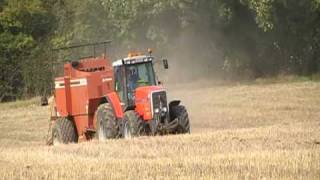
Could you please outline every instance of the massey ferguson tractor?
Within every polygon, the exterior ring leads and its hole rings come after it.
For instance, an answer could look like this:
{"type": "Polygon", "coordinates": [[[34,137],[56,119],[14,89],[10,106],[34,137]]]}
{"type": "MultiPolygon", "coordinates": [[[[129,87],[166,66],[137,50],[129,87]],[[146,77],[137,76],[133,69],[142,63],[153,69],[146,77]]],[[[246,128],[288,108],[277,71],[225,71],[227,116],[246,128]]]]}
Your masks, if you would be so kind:
{"type": "MultiPolygon", "coordinates": [[[[127,138],[148,135],[154,135],[177,134],[190,133],[190,127],[188,114],[186,108],[180,104],[180,100],[168,101],[166,90],[157,79],[154,69],[154,63],[159,62],[152,55],[152,51],[148,49],[148,54],[144,55],[138,52],[133,52],[129,53],[128,57],[115,61],[111,64],[110,60],[105,54],[99,57],[95,56],[95,48],[100,45],[105,45],[109,42],[98,43],[76,46],[58,49],[63,50],[89,46],[93,47],[94,51],[93,56],[67,62],[64,65],[63,76],[55,78],[54,83],[54,102],[52,103],[51,120],[48,139],[48,144],[52,145],[60,143],[69,144],[94,139],[101,141],[106,139],[121,138],[127,138]]],[[[168,69],[168,60],[162,60],[165,69],[168,69]]]]}

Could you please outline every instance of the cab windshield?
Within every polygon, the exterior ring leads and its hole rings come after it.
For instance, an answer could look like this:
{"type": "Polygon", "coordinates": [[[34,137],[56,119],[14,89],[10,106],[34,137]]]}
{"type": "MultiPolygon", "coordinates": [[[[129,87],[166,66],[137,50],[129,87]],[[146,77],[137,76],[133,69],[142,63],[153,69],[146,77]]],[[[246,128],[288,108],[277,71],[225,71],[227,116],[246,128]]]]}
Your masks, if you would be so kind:
{"type": "Polygon", "coordinates": [[[134,101],[134,95],[135,89],[139,87],[150,86],[156,85],[156,81],[153,67],[152,62],[148,62],[146,63],[142,63],[129,65],[121,66],[117,66],[114,68],[115,78],[115,90],[117,91],[120,98],[121,102],[124,102],[128,104],[132,104],[134,101]]]}
{"type": "Polygon", "coordinates": [[[143,63],[130,65],[126,67],[127,81],[127,85],[129,92],[131,92],[137,88],[139,87],[156,85],[156,84],[153,67],[151,62],[149,63],[143,63]]]}

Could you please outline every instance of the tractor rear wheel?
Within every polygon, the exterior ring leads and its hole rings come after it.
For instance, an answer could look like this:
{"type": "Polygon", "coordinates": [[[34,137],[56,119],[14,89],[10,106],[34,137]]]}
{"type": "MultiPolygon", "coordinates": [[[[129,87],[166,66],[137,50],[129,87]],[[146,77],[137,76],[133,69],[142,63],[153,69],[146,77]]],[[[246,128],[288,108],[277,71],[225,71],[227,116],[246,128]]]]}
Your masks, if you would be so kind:
{"type": "Polygon", "coordinates": [[[123,133],[122,133],[124,138],[128,138],[140,136],[144,134],[144,123],[142,119],[139,116],[134,110],[130,110],[130,111],[125,112],[124,116],[123,133]]]}
{"type": "Polygon", "coordinates": [[[73,121],[70,120],[66,118],[60,118],[58,119],[57,119],[52,130],[52,141],[51,139],[53,145],[60,144],[77,143],[78,141],[78,136],[75,125],[74,125],[73,121]]]}
{"type": "Polygon", "coordinates": [[[172,108],[172,110],[173,120],[177,119],[178,121],[178,125],[174,132],[174,133],[179,134],[191,133],[190,132],[190,126],[189,117],[187,111],[185,107],[181,105],[179,105],[172,108]]]}
{"type": "Polygon", "coordinates": [[[119,125],[115,116],[112,108],[110,104],[106,103],[104,103],[99,106],[96,113],[97,120],[96,123],[96,138],[101,141],[108,139],[116,138],[119,137],[119,125]]]}

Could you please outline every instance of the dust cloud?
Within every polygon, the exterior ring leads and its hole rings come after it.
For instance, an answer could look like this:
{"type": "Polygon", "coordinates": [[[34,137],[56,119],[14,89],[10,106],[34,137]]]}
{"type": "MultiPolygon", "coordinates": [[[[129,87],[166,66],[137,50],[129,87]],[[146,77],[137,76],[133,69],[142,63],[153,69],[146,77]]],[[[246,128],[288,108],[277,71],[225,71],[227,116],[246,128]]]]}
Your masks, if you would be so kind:
{"type": "Polygon", "coordinates": [[[168,83],[175,83],[179,82],[188,83],[200,80],[211,80],[217,78],[221,72],[222,67],[223,63],[223,55],[218,49],[214,41],[210,40],[209,33],[196,31],[196,29],[191,29],[191,30],[180,33],[179,37],[173,39],[169,46],[171,47],[165,55],[168,59],[170,64],[170,68],[167,72],[165,78],[168,83]]]}
{"type": "Polygon", "coordinates": [[[153,20],[149,28],[155,27],[154,36],[158,38],[148,37],[149,32],[146,32],[147,27],[143,27],[135,30],[139,34],[144,34],[144,35],[132,42],[128,49],[144,51],[149,47],[154,48],[154,55],[159,62],[155,64],[155,68],[158,74],[159,79],[170,84],[181,83],[188,83],[201,80],[206,81],[216,79],[221,79],[224,60],[223,51],[219,45],[219,44],[223,39],[223,35],[217,31],[213,31],[209,24],[201,17],[190,20],[185,26],[182,26],[177,18],[173,18],[175,15],[168,12],[158,18],[153,20]],[[163,70],[161,59],[168,59],[169,65],[169,70],[163,70]],[[154,40],[150,40],[150,38],[154,38],[154,40]]]}
{"type": "MultiPolygon", "coordinates": [[[[169,10],[160,14],[156,17],[151,18],[147,23],[141,24],[134,26],[130,29],[130,35],[127,40],[113,39],[112,34],[110,38],[104,34],[94,33],[94,37],[92,39],[101,41],[107,39],[114,40],[109,46],[107,55],[110,56],[113,61],[126,57],[129,51],[138,51],[147,53],[147,48],[151,48],[154,49],[154,55],[159,62],[154,65],[157,72],[159,80],[172,84],[179,83],[188,83],[201,80],[208,81],[206,80],[220,79],[224,61],[223,52],[219,43],[223,37],[219,32],[214,31],[211,24],[207,13],[201,13],[197,16],[191,15],[186,15],[182,16],[174,10],[169,10]],[[163,59],[168,59],[169,63],[169,69],[164,71],[161,61],[163,59]],[[180,18],[185,18],[184,20],[180,18]]],[[[96,21],[90,21],[90,23],[94,23],[96,21]]]]}

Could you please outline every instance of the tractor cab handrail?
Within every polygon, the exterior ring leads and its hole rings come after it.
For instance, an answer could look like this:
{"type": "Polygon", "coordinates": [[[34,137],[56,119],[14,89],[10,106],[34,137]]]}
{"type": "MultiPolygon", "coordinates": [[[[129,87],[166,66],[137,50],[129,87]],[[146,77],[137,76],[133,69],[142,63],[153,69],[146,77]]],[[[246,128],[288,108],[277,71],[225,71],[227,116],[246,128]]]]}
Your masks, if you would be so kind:
{"type": "MultiPolygon", "coordinates": [[[[64,62],[79,61],[83,59],[90,58],[96,58],[97,53],[96,50],[97,47],[101,47],[103,44],[103,54],[106,55],[107,53],[107,44],[109,44],[113,41],[109,40],[107,41],[91,43],[82,44],[74,45],[63,47],[53,48],[52,50],[52,54],[56,53],[57,52],[59,53],[61,51],[66,51],[74,49],[88,47],[92,47],[93,54],[92,52],[92,54],[88,56],[81,57],[75,58],[77,59],[62,60],[63,63],[64,62]]],[[[61,63],[61,61],[61,60],[55,60],[59,62],[60,61],[61,63]]],[[[54,57],[53,55],[52,57],[54,57]]]]}
{"type": "Polygon", "coordinates": [[[63,47],[55,48],[51,50],[55,51],[65,50],[78,48],[90,46],[104,45],[109,44],[113,41],[109,40],[108,41],[100,42],[90,43],[84,44],[74,45],[63,47]]]}

